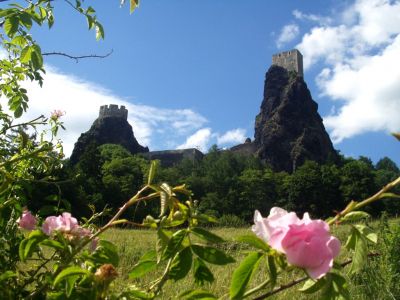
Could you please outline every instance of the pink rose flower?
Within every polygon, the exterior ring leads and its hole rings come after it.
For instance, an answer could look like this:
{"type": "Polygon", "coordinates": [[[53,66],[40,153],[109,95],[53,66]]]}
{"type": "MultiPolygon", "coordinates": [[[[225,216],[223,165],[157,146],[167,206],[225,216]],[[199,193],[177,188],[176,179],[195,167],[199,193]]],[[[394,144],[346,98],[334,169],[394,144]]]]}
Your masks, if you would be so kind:
{"type": "Polygon", "coordinates": [[[288,263],[305,269],[309,276],[314,279],[318,279],[324,276],[333,267],[333,259],[339,254],[341,245],[339,240],[331,235],[329,231],[329,225],[325,222],[321,220],[311,220],[308,213],[304,214],[303,219],[299,219],[294,212],[288,212],[280,208],[274,207],[267,218],[262,218],[261,214],[256,210],[254,218],[255,225],[251,228],[255,234],[269,244],[274,249],[286,255],[288,263]]]}
{"type": "Polygon", "coordinates": [[[25,229],[30,231],[35,229],[37,223],[37,219],[32,215],[30,211],[26,210],[24,210],[21,217],[17,219],[17,222],[20,228],[25,229]]]}
{"type": "Polygon", "coordinates": [[[76,218],[73,218],[70,213],[65,212],[61,215],[56,217],[57,216],[53,216],[47,217],[42,226],[42,229],[44,233],[50,236],[55,231],[66,232],[70,232],[75,228],[79,226],[76,218]]]}

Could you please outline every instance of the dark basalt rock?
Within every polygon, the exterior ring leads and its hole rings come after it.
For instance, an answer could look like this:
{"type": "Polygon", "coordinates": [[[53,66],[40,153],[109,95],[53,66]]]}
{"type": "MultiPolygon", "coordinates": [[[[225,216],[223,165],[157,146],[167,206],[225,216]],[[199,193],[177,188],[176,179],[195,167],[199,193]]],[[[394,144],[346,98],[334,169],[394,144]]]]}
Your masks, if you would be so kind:
{"type": "Polygon", "coordinates": [[[255,139],[253,142],[256,155],[263,159],[276,171],[286,171],[291,172],[307,160],[311,160],[323,163],[329,159],[336,160],[337,154],[327,133],[323,124],[322,119],[318,113],[318,105],[312,98],[309,89],[301,76],[298,76],[296,72],[289,72],[285,69],[281,67],[272,65],[266,74],[264,93],[264,97],[261,106],[260,113],[257,115],[255,123],[255,139]]]}
{"type": "Polygon", "coordinates": [[[76,164],[89,145],[94,143],[97,147],[104,144],[118,144],[124,147],[133,154],[141,153],[149,151],[148,147],[144,147],[140,145],[134,136],[132,128],[126,119],[119,117],[100,117],[95,120],[90,129],[90,130],[80,136],[74,147],[70,160],[71,164],[76,164]]]}

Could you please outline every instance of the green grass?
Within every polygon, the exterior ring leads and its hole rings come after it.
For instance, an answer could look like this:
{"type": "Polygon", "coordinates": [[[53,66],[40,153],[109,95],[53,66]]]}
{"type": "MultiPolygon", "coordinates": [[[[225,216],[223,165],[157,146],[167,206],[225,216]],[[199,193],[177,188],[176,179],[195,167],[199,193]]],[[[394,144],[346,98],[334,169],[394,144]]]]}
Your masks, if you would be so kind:
{"type": "MultiPolygon", "coordinates": [[[[351,299],[400,299],[400,288],[398,284],[400,277],[400,221],[391,221],[389,227],[384,227],[378,220],[372,224],[379,234],[379,240],[377,245],[372,245],[369,250],[381,254],[377,257],[369,258],[360,274],[348,276],[350,287],[351,299]]],[[[148,230],[134,230],[112,229],[105,233],[103,237],[116,244],[120,254],[119,276],[114,283],[114,288],[120,290],[131,284],[141,286],[154,280],[157,274],[161,274],[162,269],[149,274],[139,280],[130,280],[127,275],[143,253],[154,248],[156,235],[154,231],[148,230]]],[[[236,263],[223,266],[211,266],[216,281],[201,287],[221,297],[228,292],[232,273],[251,248],[233,241],[237,237],[251,232],[250,228],[221,228],[211,230],[228,241],[222,245],[225,251],[236,259],[236,263]]],[[[163,289],[160,299],[177,299],[180,293],[196,287],[193,277],[189,276],[177,282],[167,282],[163,289]]],[[[296,291],[302,285],[300,284],[274,296],[269,299],[319,299],[318,295],[312,296],[302,294],[296,291]]],[[[350,226],[340,226],[332,229],[334,233],[344,244],[349,232],[350,226]]],[[[295,271],[279,278],[279,284],[284,284],[303,276],[303,272],[295,271]]],[[[259,272],[253,279],[253,286],[265,279],[265,272],[259,272]]],[[[342,262],[352,257],[344,250],[339,256],[338,261],[342,262]]]]}

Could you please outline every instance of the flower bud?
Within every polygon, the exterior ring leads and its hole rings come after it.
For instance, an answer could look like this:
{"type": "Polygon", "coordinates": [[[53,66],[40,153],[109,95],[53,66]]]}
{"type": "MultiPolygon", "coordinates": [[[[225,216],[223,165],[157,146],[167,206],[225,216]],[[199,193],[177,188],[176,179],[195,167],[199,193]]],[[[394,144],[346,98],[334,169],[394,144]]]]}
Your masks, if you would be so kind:
{"type": "Polygon", "coordinates": [[[103,265],[99,267],[95,273],[95,279],[101,282],[109,282],[115,279],[118,275],[118,274],[115,268],[112,264],[103,264],[103,265]]]}

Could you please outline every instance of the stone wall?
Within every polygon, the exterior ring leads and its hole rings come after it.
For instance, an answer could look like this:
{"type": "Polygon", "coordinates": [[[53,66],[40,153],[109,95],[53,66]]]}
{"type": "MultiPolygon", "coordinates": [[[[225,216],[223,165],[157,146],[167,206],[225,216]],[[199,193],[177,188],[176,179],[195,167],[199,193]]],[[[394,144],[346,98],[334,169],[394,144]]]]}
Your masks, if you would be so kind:
{"type": "Polygon", "coordinates": [[[272,64],[275,65],[282,67],[289,71],[296,71],[299,75],[303,77],[303,57],[301,53],[297,49],[293,49],[293,50],[283,52],[276,54],[272,56],[272,64]]]}

